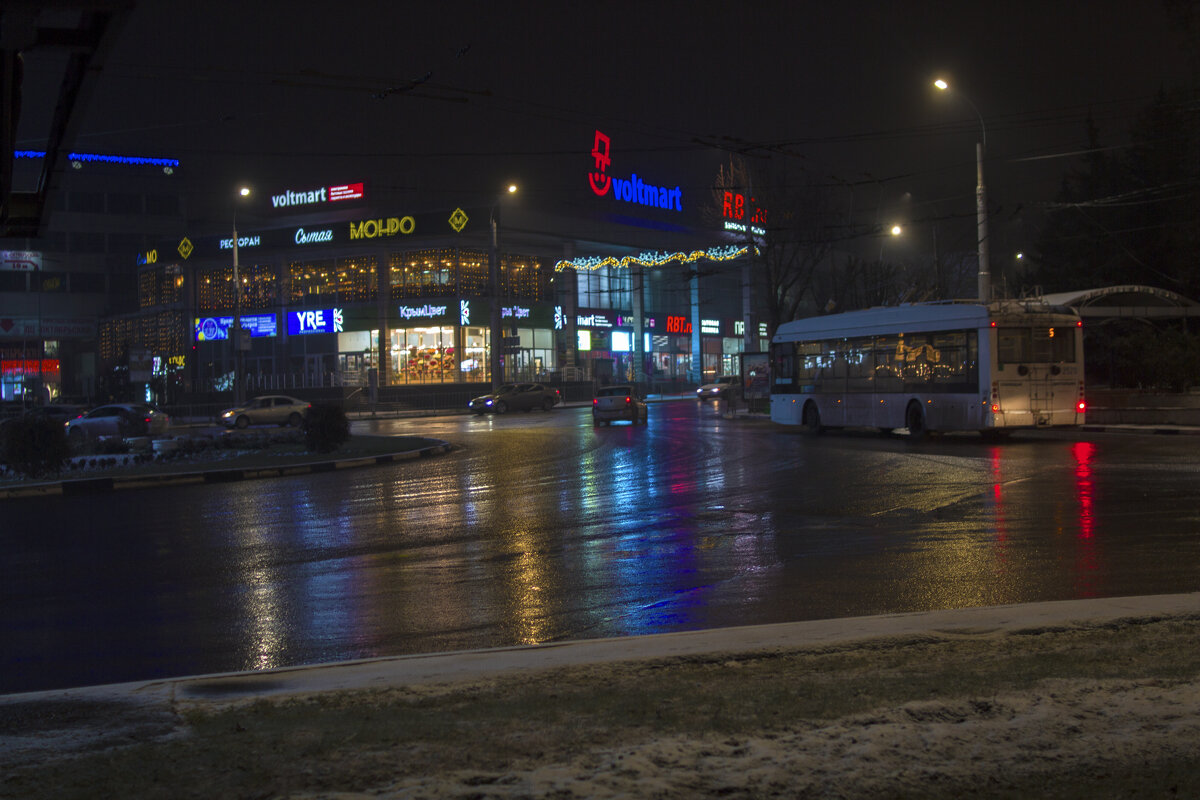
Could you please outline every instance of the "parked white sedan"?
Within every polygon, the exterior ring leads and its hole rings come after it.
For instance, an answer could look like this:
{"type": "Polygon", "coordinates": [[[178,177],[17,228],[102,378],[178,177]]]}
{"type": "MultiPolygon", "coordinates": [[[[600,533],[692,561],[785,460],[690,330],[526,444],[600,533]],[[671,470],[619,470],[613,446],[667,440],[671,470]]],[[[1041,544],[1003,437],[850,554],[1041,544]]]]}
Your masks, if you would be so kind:
{"type": "Polygon", "coordinates": [[[274,425],[300,427],[307,417],[311,404],[306,401],[283,395],[270,395],[252,398],[244,405],[226,410],[220,415],[220,420],[225,426],[243,429],[250,425],[274,425]]]}

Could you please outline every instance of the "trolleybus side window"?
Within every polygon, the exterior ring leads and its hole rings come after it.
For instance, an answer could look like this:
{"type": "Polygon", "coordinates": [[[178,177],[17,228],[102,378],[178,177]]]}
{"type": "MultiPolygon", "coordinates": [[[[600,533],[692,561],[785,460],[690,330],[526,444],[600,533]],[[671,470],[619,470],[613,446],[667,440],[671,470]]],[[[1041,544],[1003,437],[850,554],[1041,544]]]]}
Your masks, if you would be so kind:
{"type": "Polygon", "coordinates": [[[871,337],[860,337],[845,340],[841,343],[842,351],[840,355],[847,362],[847,379],[845,388],[846,392],[868,392],[872,391],[874,371],[873,350],[873,341],[871,337]]]}
{"type": "Polygon", "coordinates": [[[947,392],[972,392],[978,387],[978,354],[977,333],[973,330],[933,334],[931,348],[936,357],[930,367],[932,390],[947,392]]]}
{"type": "Polygon", "coordinates": [[[797,378],[796,383],[801,387],[800,392],[811,392],[815,383],[819,381],[819,366],[820,344],[816,342],[800,342],[795,345],[797,362],[797,378]]]}
{"type": "Polygon", "coordinates": [[[900,365],[905,391],[928,391],[934,377],[934,370],[941,360],[941,352],[933,345],[930,335],[924,334],[900,336],[897,348],[897,355],[900,365]]]}
{"type": "Polygon", "coordinates": [[[874,345],[874,379],[876,392],[894,392],[902,390],[902,359],[900,355],[902,346],[902,337],[894,335],[875,336],[874,345]]]}

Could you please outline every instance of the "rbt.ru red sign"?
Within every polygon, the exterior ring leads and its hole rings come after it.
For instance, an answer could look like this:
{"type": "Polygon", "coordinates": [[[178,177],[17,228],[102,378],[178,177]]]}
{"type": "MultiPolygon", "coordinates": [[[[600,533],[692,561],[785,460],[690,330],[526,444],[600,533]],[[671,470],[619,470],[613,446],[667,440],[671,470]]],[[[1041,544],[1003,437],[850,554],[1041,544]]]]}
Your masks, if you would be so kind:
{"type": "Polygon", "coordinates": [[[764,235],[767,214],[767,210],[757,206],[754,197],[747,198],[741,193],[726,190],[723,194],[722,213],[725,230],[745,232],[749,223],[752,234],[764,235]]]}

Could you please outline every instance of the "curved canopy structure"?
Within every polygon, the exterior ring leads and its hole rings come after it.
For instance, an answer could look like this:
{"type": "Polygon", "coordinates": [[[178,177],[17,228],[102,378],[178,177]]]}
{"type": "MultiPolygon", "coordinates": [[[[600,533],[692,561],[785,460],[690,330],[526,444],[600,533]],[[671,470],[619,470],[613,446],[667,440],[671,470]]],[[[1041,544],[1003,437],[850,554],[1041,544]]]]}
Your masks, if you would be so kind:
{"type": "Polygon", "coordinates": [[[1141,285],[1122,285],[1085,290],[1043,295],[1042,299],[1049,304],[1075,307],[1082,318],[1105,319],[1112,318],[1171,319],[1200,317],[1200,303],[1170,290],[1141,285]]]}

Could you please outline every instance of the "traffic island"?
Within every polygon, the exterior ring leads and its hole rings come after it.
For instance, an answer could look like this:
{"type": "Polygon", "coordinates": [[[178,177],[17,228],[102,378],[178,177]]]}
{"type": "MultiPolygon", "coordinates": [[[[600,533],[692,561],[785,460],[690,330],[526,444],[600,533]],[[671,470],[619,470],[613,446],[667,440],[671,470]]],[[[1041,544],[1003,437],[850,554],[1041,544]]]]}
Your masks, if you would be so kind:
{"type": "Polygon", "coordinates": [[[209,441],[202,447],[195,437],[178,437],[176,446],[149,458],[145,453],[75,457],[66,471],[49,479],[28,479],[6,472],[0,474],[0,499],[29,496],[86,494],[121,489],[185,483],[222,483],[370,466],[442,454],[451,451],[452,445],[442,440],[413,436],[356,436],[333,453],[312,453],[305,450],[303,441],[286,436],[274,439],[253,433],[209,441]]]}

